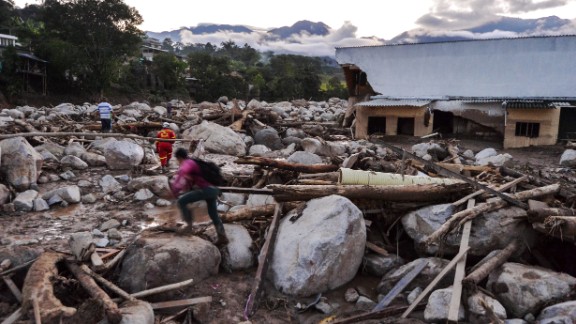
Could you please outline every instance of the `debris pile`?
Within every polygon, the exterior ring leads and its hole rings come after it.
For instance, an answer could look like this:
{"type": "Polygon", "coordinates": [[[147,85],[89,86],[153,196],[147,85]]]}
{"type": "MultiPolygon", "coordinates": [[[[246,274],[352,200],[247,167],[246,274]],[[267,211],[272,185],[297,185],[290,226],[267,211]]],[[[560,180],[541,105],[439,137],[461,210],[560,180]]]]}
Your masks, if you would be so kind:
{"type": "Polygon", "coordinates": [[[420,139],[420,143],[393,143],[397,138],[374,136],[367,140],[355,140],[352,129],[339,127],[348,103],[335,97],[324,103],[301,100],[277,103],[229,101],[224,98],[216,103],[191,104],[173,100],[171,118],[166,118],[166,108],[140,103],[114,107],[115,118],[111,133],[100,133],[95,104],[63,104],[52,108],[18,107],[0,112],[0,199],[2,215],[0,219],[0,317],[4,322],[95,323],[105,320],[110,323],[231,323],[246,322],[398,323],[409,317],[413,323],[457,322],[484,323],[524,322],[553,323],[576,321],[576,262],[568,256],[574,255],[576,238],[574,149],[558,152],[542,165],[535,166],[492,148],[466,150],[461,141],[420,139]],[[178,230],[179,215],[169,189],[169,180],[179,166],[171,160],[168,173],[162,173],[154,149],[155,135],[165,121],[178,135],[174,145],[219,165],[226,181],[218,206],[230,242],[221,250],[214,245],[216,234],[202,203],[194,204],[194,235],[183,235],[178,230]],[[235,294],[217,294],[228,285],[234,285],[235,294]],[[243,282],[226,278],[243,275],[243,282]]]}

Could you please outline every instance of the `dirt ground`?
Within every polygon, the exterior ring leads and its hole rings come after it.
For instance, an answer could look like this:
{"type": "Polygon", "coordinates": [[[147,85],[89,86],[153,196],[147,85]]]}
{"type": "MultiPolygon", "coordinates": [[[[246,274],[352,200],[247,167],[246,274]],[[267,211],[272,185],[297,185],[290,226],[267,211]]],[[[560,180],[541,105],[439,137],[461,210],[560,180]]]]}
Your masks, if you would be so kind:
{"type": "MultiPolygon", "coordinates": [[[[145,209],[143,203],[107,201],[100,200],[96,203],[91,205],[78,204],[65,207],[54,208],[45,212],[24,213],[19,215],[0,215],[0,241],[2,245],[14,244],[64,251],[68,250],[67,240],[70,233],[82,231],[91,231],[107,220],[114,218],[125,224],[120,229],[126,241],[144,229],[167,222],[179,222],[179,214],[175,206],[160,208],[145,209]]],[[[193,297],[212,296],[214,300],[209,306],[197,311],[197,317],[204,323],[236,323],[244,321],[244,310],[256,270],[256,266],[248,271],[231,273],[222,271],[217,275],[196,284],[193,297]]],[[[313,308],[305,312],[297,313],[295,306],[299,303],[306,306],[314,298],[293,298],[278,293],[267,283],[267,292],[261,300],[258,310],[250,320],[254,323],[316,323],[326,316],[313,308]]],[[[493,147],[500,153],[510,153],[513,157],[515,166],[536,170],[559,167],[560,156],[565,149],[561,146],[535,147],[503,150],[500,143],[467,140],[459,140],[461,150],[472,149],[475,153],[484,148],[493,147]]],[[[342,299],[347,288],[354,287],[373,300],[377,300],[376,288],[380,278],[360,275],[354,280],[343,287],[322,295],[331,304],[339,304],[339,312],[351,311],[353,306],[342,299]]],[[[68,184],[74,184],[83,179],[93,182],[93,187],[83,188],[83,194],[90,192],[99,192],[98,179],[106,174],[117,175],[105,168],[93,168],[88,172],[79,172],[77,178],[68,184]]],[[[396,137],[384,139],[389,143],[408,149],[414,144],[426,141],[411,137],[396,137]]],[[[0,304],[0,320],[9,315],[18,305],[0,304]]],[[[64,186],[64,182],[40,186],[43,192],[57,186],[64,186]]],[[[15,278],[16,283],[20,288],[24,282],[15,278]]],[[[182,323],[184,315],[176,323],[182,323]]],[[[157,313],[159,319],[165,314],[157,313]]],[[[208,219],[197,219],[198,223],[208,219]]],[[[7,291],[3,286],[0,290],[7,291]]]]}

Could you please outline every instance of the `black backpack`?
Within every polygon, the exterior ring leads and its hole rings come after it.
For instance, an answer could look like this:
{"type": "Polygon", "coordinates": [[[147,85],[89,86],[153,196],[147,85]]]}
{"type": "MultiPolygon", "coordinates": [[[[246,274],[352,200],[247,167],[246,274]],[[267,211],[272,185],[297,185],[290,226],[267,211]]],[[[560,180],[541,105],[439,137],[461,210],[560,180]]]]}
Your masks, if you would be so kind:
{"type": "Polygon", "coordinates": [[[220,186],[225,184],[225,180],[223,177],[219,166],[212,162],[196,158],[191,159],[199,166],[201,172],[200,176],[213,185],[220,186]]]}

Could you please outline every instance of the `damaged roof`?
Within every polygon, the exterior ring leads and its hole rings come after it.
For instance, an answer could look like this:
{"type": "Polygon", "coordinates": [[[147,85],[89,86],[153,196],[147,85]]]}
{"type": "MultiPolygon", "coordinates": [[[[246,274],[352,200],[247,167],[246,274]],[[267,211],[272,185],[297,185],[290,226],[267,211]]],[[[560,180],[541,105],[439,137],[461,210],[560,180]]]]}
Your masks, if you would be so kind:
{"type": "Polygon", "coordinates": [[[422,107],[426,105],[430,104],[430,100],[405,99],[398,100],[388,99],[374,99],[369,101],[363,102],[356,104],[356,106],[369,107],[407,107],[405,106],[412,107],[422,107]]]}
{"type": "Polygon", "coordinates": [[[385,96],[392,97],[432,98],[437,97],[528,98],[576,98],[576,35],[568,36],[552,36],[479,40],[365,47],[344,47],[336,49],[336,59],[340,65],[354,64],[367,74],[368,81],[375,91],[385,96]]]}

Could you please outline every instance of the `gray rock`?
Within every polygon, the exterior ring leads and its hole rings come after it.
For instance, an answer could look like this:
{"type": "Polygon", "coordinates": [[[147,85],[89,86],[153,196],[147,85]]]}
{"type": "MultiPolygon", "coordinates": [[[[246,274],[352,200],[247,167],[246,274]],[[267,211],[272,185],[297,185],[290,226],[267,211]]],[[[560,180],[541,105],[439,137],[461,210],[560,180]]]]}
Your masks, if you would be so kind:
{"type": "Polygon", "coordinates": [[[247,269],[252,267],[254,263],[253,252],[252,254],[251,248],[253,241],[247,229],[243,225],[228,224],[224,224],[225,231],[230,242],[227,246],[228,253],[223,256],[223,263],[227,269],[236,270],[247,269]]]}
{"type": "Polygon", "coordinates": [[[188,139],[195,139],[202,138],[206,139],[204,145],[207,152],[225,154],[235,156],[246,156],[246,145],[241,136],[228,127],[224,127],[214,123],[204,120],[201,124],[194,126],[183,132],[183,138],[188,139]]]}
{"type": "Polygon", "coordinates": [[[38,152],[42,152],[45,151],[56,157],[57,160],[61,159],[65,154],[64,153],[65,148],[63,146],[50,142],[40,145],[35,147],[35,148],[38,152]]]}
{"type": "Polygon", "coordinates": [[[111,170],[119,170],[130,169],[134,167],[139,165],[142,161],[144,157],[144,152],[143,148],[139,145],[126,141],[116,141],[110,143],[106,146],[106,150],[104,154],[106,159],[106,163],[111,170]]]}
{"type": "Polygon", "coordinates": [[[353,288],[348,288],[346,291],[345,296],[345,300],[350,303],[354,303],[358,300],[360,296],[357,290],[353,288]]]}
{"type": "MultiPolygon", "coordinates": [[[[520,238],[531,246],[535,241],[537,234],[527,222],[507,222],[508,219],[526,217],[526,211],[516,207],[508,207],[495,211],[484,213],[474,219],[474,229],[471,233],[469,254],[479,256],[484,256],[496,249],[501,249],[505,247],[513,240],[520,238]]],[[[402,224],[406,232],[414,241],[416,249],[420,252],[432,255],[438,252],[438,245],[429,245],[425,243],[426,239],[452,216],[456,212],[451,204],[442,204],[425,207],[409,213],[402,218],[402,224]]],[[[446,254],[458,254],[461,237],[459,233],[451,233],[443,240],[442,251],[446,254]]]]}
{"type": "Polygon", "coordinates": [[[368,254],[364,256],[363,263],[363,269],[366,273],[374,276],[381,277],[393,269],[397,268],[405,264],[404,260],[400,257],[396,255],[392,255],[384,256],[376,254],[368,254]]]}
{"type": "Polygon", "coordinates": [[[542,310],[539,315],[537,319],[539,324],[555,324],[559,323],[563,324],[576,323],[576,301],[573,300],[566,302],[549,306],[542,310]]]}
{"type": "Polygon", "coordinates": [[[110,244],[110,240],[106,237],[102,237],[104,238],[99,238],[93,241],[97,248],[98,247],[103,248],[109,245],[110,244]]]}
{"type": "Polygon", "coordinates": [[[278,234],[268,274],[277,289],[289,295],[308,296],[336,288],[341,286],[353,279],[361,264],[366,241],[366,230],[362,213],[349,199],[340,196],[333,195],[309,201],[298,219],[293,222],[289,218],[297,212],[292,211],[280,221],[278,234]]]}
{"type": "Polygon", "coordinates": [[[83,155],[82,154],[86,152],[86,150],[82,144],[78,142],[72,142],[65,147],[64,152],[64,156],[69,155],[74,156],[79,158],[83,155]]]}
{"type": "Polygon", "coordinates": [[[112,176],[110,175],[106,175],[100,179],[99,184],[102,188],[102,192],[105,194],[116,192],[122,189],[122,185],[112,176]]]}
{"type": "Polygon", "coordinates": [[[321,164],[323,163],[322,158],[316,154],[303,151],[295,151],[287,160],[288,162],[308,165],[321,164]]]}
{"type": "Polygon", "coordinates": [[[486,148],[477,153],[474,158],[478,161],[484,159],[498,155],[497,151],[495,149],[491,148],[486,148]]]}
{"type": "Polygon", "coordinates": [[[117,228],[121,226],[120,222],[118,220],[114,219],[110,219],[102,224],[99,229],[103,232],[107,232],[106,231],[113,228],[117,228]]]}
{"type": "Polygon", "coordinates": [[[122,241],[122,234],[116,228],[112,228],[107,231],[107,235],[110,240],[121,241],[122,241]]]}
{"type": "Polygon", "coordinates": [[[90,166],[96,167],[99,166],[105,166],[106,164],[106,158],[102,155],[96,153],[90,152],[85,152],[79,157],[83,160],[90,166]]]}
{"type": "Polygon", "coordinates": [[[142,201],[150,199],[154,197],[154,195],[150,190],[146,189],[140,189],[135,193],[134,198],[135,200],[142,201]]]}
{"type": "Polygon", "coordinates": [[[329,314],[333,312],[334,310],[334,309],[331,304],[330,304],[322,300],[315,305],[314,304],[315,309],[316,309],[324,314],[329,314]]]}
{"type": "Polygon", "coordinates": [[[37,183],[38,175],[41,171],[43,163],[43,157],[22,137],[16,137],[0,141],[1,163],[0,170],[5,176],[5,181],[12,186],[18,191],[30,190],[32,185],[37,183]]]}
{"type": "Polygon", "coordinates": [[[157,196],[164,198],[170,198],[171,194],[170,188],[168,183],[168,179],[166,176],[162,176],[149,176],[136,178],[131,180],[127,185],[127,189],[131,191],[136,191],[142,189],[148,189],[157,196]]]}
{"type": "Polygon", "coordinates": [[[81,197],[81,202],[85,204],[92,204],[96,202],[97,201],[97,197],[94,194],[90,193],[91,194],[87,194],[81,197]]]}
{"type": "Polygon", "coordinates": [[[16,211],[21,211],[28,212],[33,210],[34,206],[34,201],[38,195],[38,192],[35,190],[28,190],[23,192],[22,192],[17,195],[13,202],[16,211]]]}
{"type": "Polygon", "coordinates": [[[576,278],[563,273],[559,273],[543,268],[515,263],[509,262],[504,264],[491,273],[488,278],[487,287],[506,308],[506,309],[512,316],[521,318],[530,313],[537,314],[543,308],[551,303],[569,299],[576,289],[576,278]]]}
{"type": "Polygon", "coordinates": [[[411,291],[408,295],[406,299],[408,303],[409,304],[411,305],[421,293],[422,293],[423,289],[419,287],[417,287],[411,291]]]}
{"type": "Polygon", "coordinates": [[[255,144],[260,144],[265,146],[273,150],[279,150],[284,147],[282,143],[281,139],[278,133],[275,129],[271,128],[266,128],[256,132],[254,136],[254,140],[255,144]]]}
{"type": "MultiPolygon", "coordinates": [[[[424,317],[427,323],[434,322],[446,322],[448,315],[452,293],[452,288],[448,288],[444,289],[439,289],[434,291],[430,296],[424,312],[424,317]]],[[[458,321],[463,321],[465,318],[465,311],[461,303],[458,312],[458,321]]]]}
{"type": "Polygon", "coordinates": [[[34,200],[34,211],[44,211],[49,210],[49,206],[47,202],[44,199],[38,198],[34,200]]]}
{"type": "Polygon", "coordinates": [[[356,309],[366,311],[370,311],[378,304],[372,300],[364,296],[360,296],[356,302],[356,306],[355,304],[356,309]]]}
{"type": "Polygon", "coordinates": [[[249,150],[249,155],[252,156],[259,156],[257,157],[265,156],[265,154],[271,151],[271,149],[264,145],[260,144],[256,144],[256,145],[251,146],[249,150]]]}
{"type": "Polygon", "coordinates": [[[155,319],[154,312],[151,305],[144,301],[138,300],[134,302],[127,302],[120,307],[120,312],[122,315],[122,319],[120,324],[155,324],[155,319]]]}
{"type": "MultiPolygon", "coordinates": [[[[450,261],[440,258],[432,257],[430,258],[423,258],[427,261],[427,265],[420,273],[406,288],[406,290],[411,290],[417,287],[426,287],[449,262],[450,261]]],[[[385,294],[392,289],[395,284],[409,272],[419,264],[424,259],[416,259],[386,274],[382,279],[377,288],[378,292],[385,294]]],[[[451,285],[454,272],[453,270],[444,276],[444,278],[435,286],[438,288],[445,288],[451,285]]]]}
{"type": "Polygon", "coordinates": [[[0,184],[0,205],[4,204],[9,200],[11,191],[3,184],[0,184]]]}
{"type": "MultiPolygon", "coordinates": [[[[211,243],[194,236],[178,237],[171,235],[160,235],[153,237],[141,238],[128,247],[126,254],[122,262],[118,283],[120,287],[131,293],[179,282],[193,278],[196,285],[209,276],[217,275],[220,262],[220,254],[217,248],[211,243]]],[[[147,298],[152,301],[179,299],[182,295],[186,295],[185,291],[180,290],[159,294],[147,298]]]]}
{"type": "Polygon", "coordinates": [[[88,164],[82,160],[78,157],[70,155],[66,155],[68,156],[65,156],[61,159],[60,164],[64,167],[69,167],[73,169],[79,170],[83,170],[88,168],[88,164]]]}
{"type": "Polygon", "coordinates": [[[487,314],[486,309],[484,305],[487,305],[497,317],[503,320],[507,318],[507,314],[505,309],[499,301],[481,292],[478,292],[468,298],[467,301],[469,316],[471,322],[476,323],[487,323],[491,322],[491,318],[487,314]]]}
{"type": "Polygon", "coordinates": [[[53,190],[49,191],[42,196],[43,199],[50,201],[52,196],[58,196],[65,201],[69,203],[78,203],[81,201],[80,188],[74,184],[70,186],[63,187],[53,190]]]}
{"type": "Polygon", "coordinates": [[[155,204],[160,207],[167,207],[172,205],[172,202],[168,200],[164,199],[158,199],[155,204]]]}
{"type": "Polygon", "coordinates": [[[69,170],[60,174],[59,177],[60,178],[64,180],[72,180],[76,178],[76,175],[70,170],[69,170]]]}
{"type": "Polygon", "coordinates": [[[568,149],[563,152],[563,153],[560,159],[560,165],[566,167],[575,168],[576,166],[576,150],[572,149],[568,149]]]}

